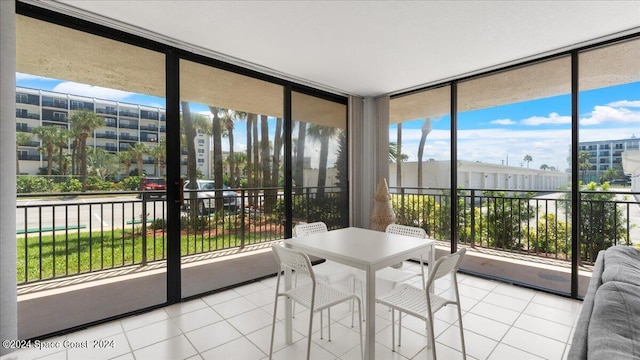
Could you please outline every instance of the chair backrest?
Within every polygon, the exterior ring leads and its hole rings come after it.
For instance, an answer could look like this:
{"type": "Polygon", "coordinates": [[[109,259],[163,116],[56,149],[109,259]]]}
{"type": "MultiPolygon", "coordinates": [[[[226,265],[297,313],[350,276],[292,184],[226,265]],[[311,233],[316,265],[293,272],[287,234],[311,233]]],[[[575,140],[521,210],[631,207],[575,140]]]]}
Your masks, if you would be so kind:
{"type": "Polygon", "coordinates": [[[444,256],[438,259],[435,263],[433,269],[430,269],[429,276],[427,281],[426,288],[430,288],[430,287],[434,281],[448,274],[453,272],[457,272],[461,264],[463,258],[466,252],[466,248],[462,248],[455,253],[444,256]]]}
{"type": "Polygon", "coordinates": [[[296,237],[309,235],[311,234],[327,232],[327,227],[325,223],[321,222],[312,222],[314,223],[303,224],[299,224],[294,227],[293,232],[293,236],[296,237]]]}
{"type": "Polygon", "coordinates": [[[395,224],[389,224],[386,229],[386,233],[389,233],[399,235],[409,236],[411,237],[422,238],[422,239],[426,238],[426,231],[421,228],[403,225],[395,224]]]}
{"type": "Polygon", "coordinates": [[[295,250],[290,249],[278,244],[272,245],[272,250],[276,259],[282,270],[286,268],[294,270],[296,273],[309,275],[314,281],[315,279],[310,260],[305,253],[295,250]]]}

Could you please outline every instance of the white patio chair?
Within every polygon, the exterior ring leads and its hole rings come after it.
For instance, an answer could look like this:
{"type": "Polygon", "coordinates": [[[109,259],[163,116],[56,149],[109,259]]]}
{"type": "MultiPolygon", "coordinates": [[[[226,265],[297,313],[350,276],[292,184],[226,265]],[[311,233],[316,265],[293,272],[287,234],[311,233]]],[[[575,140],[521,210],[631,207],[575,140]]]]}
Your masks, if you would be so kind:
{"type": "Polygon", "coordinates": [[[467,249],[463,248],[457,252],[443,257],[437,260],[430,271],[427,281],[422,289],[406,284],[401,284],[388,293],[377,298],[378,303],[383,304],[392,308],[392,348],[395,352],[395,310],[399,310],[399,323],[398,346],[401,346],[402,313],[408,314],[426,321],[428,325],[427,329],[429,338],[428,347],[431,347],[432,359],[436,360],[435,338],[433,317],[435,312],[447,305],[452,304],[457,306],[458,319],[462,348],[463,359],[466,359],[466,351],[463,332],[462,318],[460,304],[456,272],[457,273],[466,250],[467,249]],[[436,280],[448,274],[452,274],[451,285],[454,291],[455,299],[450,299],[437,295],[425,289],[430,289],[435,280],[436,280]]]}
{"type": "MultiPolygon", "coordinates": [[[[426,280],[425,275],[423,261],[423,254],[420,254],[420,267],[421,271],[420,274],[409,271],[402,270],[391,267],[387,267],[380,270],[376,273],[377,278],[386,280],[392,283],[394,288],[399,284],[416,276],[421,276],[423,286],[426,280]]],[[[421,228],[396,224],[389,224],[385,231],[387,233],[408,236],[422,239],[426,239],[426,231],[421,228]]]]}
{"type": "Polygon", "coordinates": [[[274,339],[277,307],[278,303],[278,297],[284,296],[302,305],[310,310],[308,334],[307,337],[307,359],[310,359],[310,352],[313,318],[315,313],[321,312],[326,308],[330,315],[330,308],[335,305],[348,301],[355,300],[358,306],[359,322],[359,331],[361,355],[364,359],[364,352],[362,340],[362,310],[361,301],[358,296],[344,292],[321,281],[316,281],[314,270],[307,255],[299,251],[289,249],[279,245],[273,245],[272,249],[280,268],[277,279],[276,288],[276,293],[273,316],[271,337],[269,359],[272,359],[274,339]],[[280,280],[284,271],[294,271],[297,275],[310,277],[310,281],[286,291],[280,291],[280,280]]]}
{"type": "MultiPolygon", "coordinates": [[[[348,266],[333,261],[325,260],[325,261],[314,266],[314,272],[318,280],[322,281],[330,285],[334,285],[344,281],[350,280],[350,285],[353,293],[355,293],[355,269],[348,266]]],[[[328,232],[327,225],[323,222],[315,222],[311,223],[302,223],[295,226],[293,230],[293,236],[296,237],[309,235],[317,233],[323,233],[328,232]]],[[[352,328],[354,325],[354,318],[353,303],[351,308],[352,316],[352,328]]],[[[329,341],[331,328],[330,325],[331,320],[329,312],[328,317],[329,325],[328,329],[329,333],[329,341]]],[[[322,316],[321,319],[321,338],[323,338],[322,321],[322,316]]],[[[295,312],[295,302],[292,310],[295,312]]],[[[297,275],[294,282],[297,284],[297,275]]]]}
{"type": "MultiPolygon", "coordinates": [[[[336,262],[328,260],[314,266],[314,271],[319,280],[323,281],[329,284],[334,284],[338,282],[346,280],[354,276],[353,268],[336,262]]],[[[293,230],[293,236],[297,237],[326,232],[328,231],[325,223],[321,222],[314,222],[312,223],[296,225],[293,230]]]]}

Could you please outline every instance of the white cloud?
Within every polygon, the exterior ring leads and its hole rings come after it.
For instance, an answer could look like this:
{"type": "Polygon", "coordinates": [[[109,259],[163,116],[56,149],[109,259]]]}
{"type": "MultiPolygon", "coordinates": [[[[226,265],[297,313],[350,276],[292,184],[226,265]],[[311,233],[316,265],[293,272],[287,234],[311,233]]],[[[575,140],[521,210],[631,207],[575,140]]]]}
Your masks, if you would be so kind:
{"type": "Polygon", "coordinates": [[[640,107],[640,100],[628,101],[630,100],[620,100],[622,101],[618,101],[607,104],[607,106],[616,107],[640,107]]]}
{"type": "Polygon", "coordinates": [[[640,111],[634,111],[624,107],[604,106],[595,106],[593,111],[586,116],[580,119],[580,125],[586,126],[603,124],[608,123],[640,123],[640,111]]]}
{"type": "Polygon", "coordinates": [[[103,99],[119,101],[123,100],[132,95],[134,95],[134,93],[113,89],[72,82],[62,82],[54,87],[53,91],[57,92],[81,95],[81,96],[92,97],[103,99]]]}
{"type": "Polygon", "coordinates": [[[504,125],[512,125],[516,124],[516,122],[510,119],[498,119],[490,122],[491,124],[504,125]]]}
{"type": "Polygon", "coordinates": [[[535,116],[525,119],[521,120],[520,123],[531,126],[548,125],[571,124],[571,116],[561,116],[557,113],[553,112],[546,117],[535,116]]]}

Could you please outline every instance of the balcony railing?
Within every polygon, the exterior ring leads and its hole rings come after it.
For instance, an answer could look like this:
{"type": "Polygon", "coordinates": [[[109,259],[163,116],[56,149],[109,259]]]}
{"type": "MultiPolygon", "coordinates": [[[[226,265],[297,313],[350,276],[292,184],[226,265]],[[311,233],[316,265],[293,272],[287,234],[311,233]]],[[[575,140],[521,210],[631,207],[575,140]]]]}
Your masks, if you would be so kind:
{"type": "MultiPolygon", "coordinates": [[[[471,246],[570,261],[572,248],[572,231],[571,200],[569,191],[558,191],[554,192],[468,189],[457,189],[457,220],[459,242],[471,246]]],[[[581,191],[579,201],[581,209],[580,225],[580,262],[588,264],[593,263],[599,250],[615,245],[630,245],[640,237],[633,233],[640,216],[638,197],[640,193],[607,191],[581,191]]],[[[451,241],[451,191],[442,189],[392,188],[392,200],[398,223],[425,228],[429,236],[440,240],[451,241]]]]}
{"type": "MultiPolygon", "coordinates": [[[[166,259],[166,224],[167,204],[162,191],[139,192],[105,192],[48,194],[18,194],[17,217],[18,284],[27,283],[134,265],[143,266],[149,263],[166,259]]],[[[181,209],[181,256],[207,253],[281,239],[284,235],[284,194],[282,188],[211,191],[190,190],[185,192],[186,199],[181,209]],[[222,211],[214,211],[220,205],[222,211]]],[[[317,188],[297,189],[293,196],[294,221],[325,221],[330,228],[347,227],[346,202],[339,188],[326,188],[323,197],[319,200],[317,188]]]]}
{"type": "MultiPolygon", "coordinates": [[[[167,207],[163,192],[105,192],[54,194],[19,194],[17,210],[18,283],[25,283],[133,265],[139,266],[166,259],[166,221],[167,207]]],[[[572,224],[570,192],[492,191],[477,189],[459,189],[456,196],[458,207],[457,223],[451,217],[451,191],[443,189],[392,188],[392,203],[398,223],[425,228],[430,237],[443,241],[450,241],[452,224],[458,224],[458,242],[473,247],[484,248],[510,253],[524,254],[571,262],[572,224]]],[[[181,214],[181,256],[201,254],[280,239],[284,236],[284,194],[282,188],[269,188],[211,192],[192,191],[187,194],[181,214]],[[214,211],[219,205],[222,211],[214,211]]],[[[615,245],[627,245],[639,241],[636,226],[640,218],[639,193],[606,191],[581,191],[579,201],[581,208],[580,229],[580,261],[584,264],[592,263],[599,250],[615,245]]],[[[292,202],[293,223],[323,221],[331,228],[348,226],[348,200],[340,188],[294,188],[292,202]]]]}

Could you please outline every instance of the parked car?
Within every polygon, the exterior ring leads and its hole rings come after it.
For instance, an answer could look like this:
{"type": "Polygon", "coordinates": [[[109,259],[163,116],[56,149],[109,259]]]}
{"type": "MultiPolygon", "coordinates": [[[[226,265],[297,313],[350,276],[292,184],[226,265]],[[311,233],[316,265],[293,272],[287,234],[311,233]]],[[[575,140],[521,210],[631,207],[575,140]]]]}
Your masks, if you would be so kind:
{"type": "MultiPolygon", "coordinates": [[[[199,214],[208,214],[215,210],[216,200],[215,202],[216,193],[215,182],[212,180],[197,180],[197,189],[194,189],[189,186],[190,182],[188,179],[184,184],[184,201],[185,207],[189,206],[192,198],[196,196],[198,200],[197,205],[199,214]]],[[[223,208],[227,210],[236,210],[238,201],[236,192],[232,191],[225,185],[223,185],[222,195],[223,197],[223,208]]]]}
{"type": "MultiPolygon", "coordinates": [[[[163,178],[153,177],[144,177],[140,179],[139,191],[166,191],[166,183],[163,178]]],[[[154,196],[162,197],[166,194],[153,193],[148,195],[149,197],[154,196]]],[[[138,194],[138,198],[142,198],[142,193],[138,194]]]]}

